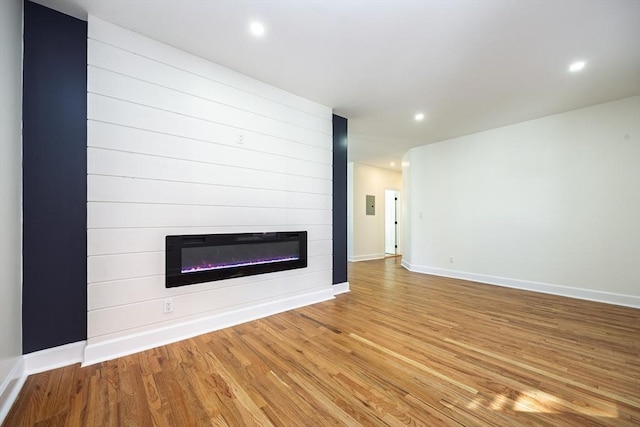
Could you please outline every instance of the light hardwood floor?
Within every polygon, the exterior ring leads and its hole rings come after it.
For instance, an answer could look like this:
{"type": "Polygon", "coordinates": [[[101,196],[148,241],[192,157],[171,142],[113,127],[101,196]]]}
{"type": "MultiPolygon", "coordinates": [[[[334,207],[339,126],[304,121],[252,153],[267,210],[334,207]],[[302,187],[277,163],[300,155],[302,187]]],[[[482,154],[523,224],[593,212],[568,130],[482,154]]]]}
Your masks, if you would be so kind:
{"type": "Polygon", "coordinates": [[[86,426],[193,426],[216,425],[245,426],[405,425],[420,426],[640,426],[640,310],[412,273],[400,267],[398,258],[350,264],[349,279],[352,291],[336,299],[88,367],[70,366],[29,377],[3,426],[59,425],[86,426]]]}

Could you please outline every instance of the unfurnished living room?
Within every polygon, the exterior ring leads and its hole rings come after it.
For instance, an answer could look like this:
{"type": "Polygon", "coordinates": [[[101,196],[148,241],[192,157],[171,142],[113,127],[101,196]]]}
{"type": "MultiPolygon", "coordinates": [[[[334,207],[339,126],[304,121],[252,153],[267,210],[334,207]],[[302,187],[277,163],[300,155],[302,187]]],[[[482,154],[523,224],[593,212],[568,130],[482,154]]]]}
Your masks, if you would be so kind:
{"type": "Polygon", "coordinates": [[[640,425],[640,0],[0,0],[0,426],[636,426],[640,425]]]}

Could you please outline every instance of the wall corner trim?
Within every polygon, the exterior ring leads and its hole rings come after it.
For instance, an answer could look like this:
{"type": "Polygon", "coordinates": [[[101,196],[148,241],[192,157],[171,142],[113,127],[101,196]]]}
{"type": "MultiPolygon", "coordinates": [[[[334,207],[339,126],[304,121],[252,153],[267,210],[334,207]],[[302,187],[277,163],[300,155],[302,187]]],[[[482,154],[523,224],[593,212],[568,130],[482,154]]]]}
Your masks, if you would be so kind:
{"type": "Polygon", "coordinates": [[[313,290],[309,292],[232,311],[228,311],[189,321],[143,332],[89,344],[84,348],[84,356],[83,367],[115,358],[124,356],[186,339],[225,328],[316,303],[334,299],[334,290],[330,287],[313,290]]]}
{"type": "Polygon", "coordinates": [[[414,272],[439,276],[466,280],[486,284],[543,293],[597,302],[611,304],[636,308],[640,308],[640,296],[613,293],[586,289],[576,288],[552,284],[480,274],[412,264],[402,259],[401,265],[408,270],[414,272]]]}
{"type": "Polygon", "coordinates": [[[28,375],[25,372],[25,364],[23,356],[16,358],[16,359],[11,370],[8,375],[0,386],[0,424],[2,424],[10,410],[24,384],[28,375]]]}
{"type": "Polygon", "coordinates": [[[349,262],[356,262],[374,260],[386,258],[384,253],[375,253],[377,254],[373,254],[357,255],[353,256],[348,259],[349,262]]]}
{"type": "Polygon", "coordinates": [[[86,345],[86,341],[77,342],[38,351],[26,354],[17,358],[12,369],[6,379],[0,386],[0,425],[2,423],[18,396],[28,376],[34,374],[82,362],[83,351],[86,345]]]}
{"type": "Polygon", "coordinates": [[[350,287],[349,282],[344,282],[342,283],[334,284],[333,287],[333,291],[334,295],[337,295],[350,292],[350,287]]]}
{"type": "Polygon", "coordinates": [[[26,375],[34,374],[82,362],[83,354],[87,341],[79,341],[77,342],[38,351],[24,355],[25,369],[26,375]]]}

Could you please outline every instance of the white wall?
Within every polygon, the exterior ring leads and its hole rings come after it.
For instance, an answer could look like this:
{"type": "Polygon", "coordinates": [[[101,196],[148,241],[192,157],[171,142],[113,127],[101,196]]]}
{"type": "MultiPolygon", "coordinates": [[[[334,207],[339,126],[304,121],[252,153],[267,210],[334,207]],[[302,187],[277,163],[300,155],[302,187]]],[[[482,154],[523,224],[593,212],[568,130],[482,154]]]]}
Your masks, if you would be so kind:
{"type": "Polygon", "coordinates": [[[412,149],[405,157],[405,188],[411,225],[407,232],[403,264],[414,270],[621,304],[640,306],[640,97],[636,96],[412,149]]]}
{"type": "Polygon", "coordinates": [[[22,282],[22,95],[22,0],[2,0],[0,4],[0,202],[0,424],[6,414],[13,399],[19,388],[17,382],[22,373],[22,333],[21,306],[22,282]]]}
{"type": "MultiPolygon", "coordinates": [[[[348,233],[347,256],[349,261],[359,261],[372,259],[385,258],[385,189],[400,191],[402,186],[402,173],[358,163],[350,162],[348,166],[348,233]],[[366,195],[374,195],[376,204],[375,215],[366,215],[366,195]]],[[[402,248],[399,241],[399,252],[402,248]]],[[[399,218],[403,218],[400,212],[399,218]]],[[[399,227],[403,227],[400,221],[399,227]]]]}
{"type": "Polygon", "coordinates": [[[88,73],[88,340],[84,363],[94,362],[332,297],[332,110],[194,56],[92,17],[89,18],[88,73]],[[164,288],[164,240],[166,235],[238,232],[308,230],[308,268],[168,289],[164,288]],[[173,297],[174,313],[163,313],[163,299],[173,297]]]}

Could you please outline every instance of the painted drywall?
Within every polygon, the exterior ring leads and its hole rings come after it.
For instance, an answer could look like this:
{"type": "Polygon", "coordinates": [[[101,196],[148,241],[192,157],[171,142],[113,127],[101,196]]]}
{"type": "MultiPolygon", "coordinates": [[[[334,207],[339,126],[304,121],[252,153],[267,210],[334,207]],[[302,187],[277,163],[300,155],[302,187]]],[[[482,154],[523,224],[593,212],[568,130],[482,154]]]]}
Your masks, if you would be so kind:
{"type": "Polygon", "coordinates": [[[637,96],[411,149],[404,159],[405,214],[409,216],[410,226],[405,229],[405,247],[403,263],[412,270],[482,281],[628,305],[638,305],[640,294],[640,97],[637,96]]]}
{"type": "MultiPolygon", "coordinates": [[[[347,248],[349,261],[358,261],[382,258],[385,256],[385,189],[401,191],[402,183],[402,176],[400,172],[379,168],[351,161],[348,165],[348,219],[347,248]],[[375,215],[366,215],[366,195],[375,195],[375,215]]],[[[402,252],[401,240],[399,242],[399,252],[402,252]]],[[[398,217],[402,218],[401,212],[398,217]]],[[[402,227],[401,220],[399,226],[402,227]]]]}
{"type": "Polygon", "coordinates": [[[22,126],[22,0],[7,0],[0,3],[0,71],[0,228],[0,423],[6,414],[17,390],[16,382],[22,373],[22,331],[21,308],[22,270],[22,126]]]}
{"type": "Polygon", "coordinates": [[[332,110],[91,16],[89,17],[88,74],[88,341],[84,363],[90,363],[303,305],[332,298],[332,110]],[[174,234],[308,230],[308,268],[168,289],[164,285],[164,237],[174,234]],[[164,298],[172,298],[174,311],[164,314],[164,298]]]}

